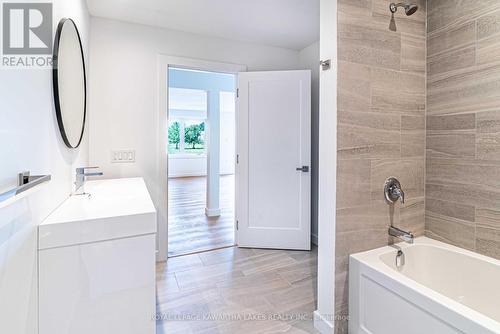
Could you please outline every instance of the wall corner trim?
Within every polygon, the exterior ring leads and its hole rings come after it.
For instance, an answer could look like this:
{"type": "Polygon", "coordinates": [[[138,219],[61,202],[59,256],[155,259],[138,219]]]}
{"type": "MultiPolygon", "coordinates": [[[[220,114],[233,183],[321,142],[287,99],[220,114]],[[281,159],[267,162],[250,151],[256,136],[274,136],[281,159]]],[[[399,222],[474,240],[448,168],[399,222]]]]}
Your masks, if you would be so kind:
{"type": "Polygon", "coordinates": [[[320,314],[318,310],[314,311],[314,328],[320,332],[322,334],[330,334],[334,333],[334,325],[320,314]]]}

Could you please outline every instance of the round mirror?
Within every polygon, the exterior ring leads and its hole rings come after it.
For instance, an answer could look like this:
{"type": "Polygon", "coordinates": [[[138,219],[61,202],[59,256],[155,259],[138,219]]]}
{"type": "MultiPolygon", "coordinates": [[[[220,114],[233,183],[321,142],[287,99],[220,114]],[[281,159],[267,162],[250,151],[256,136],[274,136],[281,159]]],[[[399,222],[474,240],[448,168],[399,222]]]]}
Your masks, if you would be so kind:
{"type": "Polygon", "coordinates": [[[53,66],[53,83],[55,106],[58,124],[63,139],[66,145],[70,148],[77,148],[80,144],[84,132],[86,113],[86,80],[84,56],[79,33],[77,28],[73,20],[66,18],[60,21],[58,25],[54,43],[53,66]]]}

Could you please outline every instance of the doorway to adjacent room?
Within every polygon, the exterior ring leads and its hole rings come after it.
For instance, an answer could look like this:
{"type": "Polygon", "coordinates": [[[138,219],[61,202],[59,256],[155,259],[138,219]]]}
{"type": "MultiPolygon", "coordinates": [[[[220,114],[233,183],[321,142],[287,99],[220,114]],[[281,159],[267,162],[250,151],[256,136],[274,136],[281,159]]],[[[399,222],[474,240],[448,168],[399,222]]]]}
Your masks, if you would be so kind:
{"type": "Polygon", "coordinates": [[[236,125],[235,114],[236,74],[204,71],[169,66],[168,71],[168,251],[169,257],[232,246],[235,244],[235,159],[236,125]]]}

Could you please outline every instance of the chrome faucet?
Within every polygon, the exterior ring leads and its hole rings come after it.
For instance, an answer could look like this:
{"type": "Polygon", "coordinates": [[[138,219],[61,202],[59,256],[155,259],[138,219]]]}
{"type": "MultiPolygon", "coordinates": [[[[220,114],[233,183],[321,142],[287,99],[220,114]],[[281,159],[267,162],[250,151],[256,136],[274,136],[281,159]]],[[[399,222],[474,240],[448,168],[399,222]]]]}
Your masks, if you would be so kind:
{"type": "Polygon", "coordinates": [[[86,195],[84,188],[86,179],[86,177],[91,176],[101,176],[104,174],[101,172],[95,172],[87,173],[86,170],[89,169],[96,169],[100,167],[79,167],[81,168],[76,168],[76,176],[75,187],[75,191],[74,195],[86,195]]]}
{"type": "Polygon", "coordinates": [[[390,225],[388,232],[390,236],[395,237],[403,241],[408,243],[413,244],[414,240],[414,236],[412,233],[412,232],[402,230],[398,228],[391,226],[390,225]]]}
{"type": "MultiPolygon", "coordinates": [[[[385,182],[384,187],[384,193],[386,201],[390,204],[394,204],[399,198],[401,204],[404,204],[405,195],[403,191],[400,183],[397,179],[393,177],[389,177],[385,182]]],[[[401,240],[408,243],[412,244],[414,240],[414,235],[409,231],[405,231],[395,227],[391,225],[388,230],[388,234],[393,237],[399,238],[401,240]]]]}
{"type": "Polygon", "coordinates": [[[400,200],[401,204],[404,204],[404,201],[405,195],[401,187],[401,185],[399,181],[395,178],[393,177],[389,177],[385,182],[384,187],[384,191],[385,197],[387,202],[391,204],[395,203],[398,199],[400,200]]]}

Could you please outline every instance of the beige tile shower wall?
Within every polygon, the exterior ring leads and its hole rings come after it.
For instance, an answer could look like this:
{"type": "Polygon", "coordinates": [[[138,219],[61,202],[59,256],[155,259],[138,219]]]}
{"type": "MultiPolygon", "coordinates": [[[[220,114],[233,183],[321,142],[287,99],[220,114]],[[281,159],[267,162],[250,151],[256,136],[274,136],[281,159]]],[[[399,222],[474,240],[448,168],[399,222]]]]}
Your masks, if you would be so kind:
{"type": "Polygon", "coordinates": [[[426,81],[425,77],[426,17],[425,0],[416,1],[420,8],[413,16],[407,17],[401,8],[394,16],[396,31],[390,31],[391,17],[388,7],[391,1],[379,0],[339,0],[338,21],[338,64],[339,68],[338,89],[338,153],[336,245],[336,333],[346,333],[347,322],[341,316],[347,314],[348,290],[348,254],[387,245],[393,241],[388,236],[387,230],[390,224],[413,231],[418,235],[424,234],[424,192],[426,81]],[[393,175],[399,179],[406,194],[405,205],[396,204],[392,209],[384,200],[383,187],[385,179],[393,175]]]}
{"type": "Polygon", "coordinates": [[[428,0],[427,64],[427,114],[426,209],[426,235],[431,237],[500,259],[500,0],[428,0]]]}

